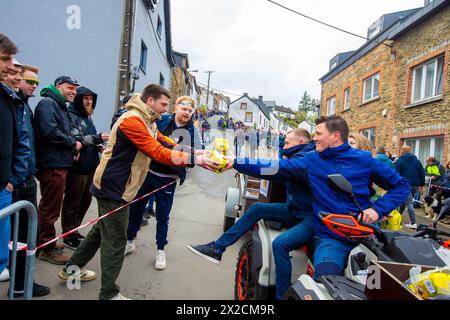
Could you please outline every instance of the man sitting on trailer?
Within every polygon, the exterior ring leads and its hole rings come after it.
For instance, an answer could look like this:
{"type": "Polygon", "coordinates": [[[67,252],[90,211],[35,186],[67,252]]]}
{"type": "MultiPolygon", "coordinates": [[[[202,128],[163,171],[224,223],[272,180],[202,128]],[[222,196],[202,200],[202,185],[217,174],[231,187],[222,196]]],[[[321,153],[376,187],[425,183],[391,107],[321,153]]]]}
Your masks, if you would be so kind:
{"type": "MultiPolygon", "coordinates": [[[[264,174],[254,174],[252,171],[251,175],[268,180],[275,180],[287,183],[287,203],[254,203],[236,223],[215,241],[204,245],[188,246],[191,251],[215,263],[219,263],[225,249],[235,243],[238,239],[252,228],[254,224],[263,219],[280,221],[290,229],[277,237],[272,244],[276,268],[276,298],[280,299],[290,285],[292,269],[289,252],[298,248],[312,240],[314,233],[313,222],[312,198],[307,182],[299,179],[294,176],[282,177],[277,174],[272,175],[262,172],[264,174]]],[[[288,159],[302,158],[306,153],[313,151],[315,147],[307,130],[300,128],[291,131],[287,134],[283,151],[284,156],[288,159]]]]}

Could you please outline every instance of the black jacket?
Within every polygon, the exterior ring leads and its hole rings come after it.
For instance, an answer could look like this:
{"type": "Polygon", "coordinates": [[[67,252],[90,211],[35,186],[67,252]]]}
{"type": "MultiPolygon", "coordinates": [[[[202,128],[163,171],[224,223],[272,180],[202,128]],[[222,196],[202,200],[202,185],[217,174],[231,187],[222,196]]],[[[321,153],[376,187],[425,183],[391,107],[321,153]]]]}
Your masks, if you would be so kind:
{"type": "Polygon", "coordinates": [[[0,129],[0,140],[2,145],[0,155],[0,190],[4,189],[8,183],[10,178],[12,165],[13,150],[15,141],[17,139],[16,126],[16,118],[13,105],[11,99],[4,89],[3,84],[0,83],[0,116],[1,122],[0,129]]]}
{"type": "Polygon", "coordinates": [[[74,159],[74,149],[76,145],[76,139],[71,135],[69,122],[68,111],[64,100],[55,87],[52,85],[45,88],[41,91],[42,100],[40,100],[35,110],[35,127],[36,143],[37,165],[38,170],[57,168],[68,168],[72,166],[74,159]]]}
{"type": "Polygon", "coordinates": [[[93,108],[95,109],[97,98],[97,94],[85,87],[77,87],[77,95],[74,100],[73,104],[69,105],[69,116],[71,133],[74,138],[83,144],[83,147],[80,151],[80,158],[75,162],[70,170],[78,174],[85,175],[90,174],[94,172],[99,163],[99,156],[97,146],[103,142],[100,136],[97,132],[91,117],[86,112],[83,103],[83,96],[89,95],[93,95],[93,108]]]}

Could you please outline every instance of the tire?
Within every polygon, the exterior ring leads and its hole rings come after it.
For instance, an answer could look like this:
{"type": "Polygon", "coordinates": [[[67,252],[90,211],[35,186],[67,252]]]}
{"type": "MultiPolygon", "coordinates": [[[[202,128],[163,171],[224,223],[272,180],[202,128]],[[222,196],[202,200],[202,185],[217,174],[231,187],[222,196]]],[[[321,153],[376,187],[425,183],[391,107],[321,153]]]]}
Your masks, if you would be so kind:
{"type": "Polygon", "coordinates": [[[235,221],[235,218],[231,218],[231,217],[224,216],[223,229],[224,233],[225,232],[234,225],[235,221]]]}
{"type": "Polygon", "coordinates": [[[235,277],[235,300],[254,300],[255,284],[254,279],[252,279],[251,265],[252,261],[252,239],[247,239],[242,246],[239,252],[236,268],[235,277]]]}

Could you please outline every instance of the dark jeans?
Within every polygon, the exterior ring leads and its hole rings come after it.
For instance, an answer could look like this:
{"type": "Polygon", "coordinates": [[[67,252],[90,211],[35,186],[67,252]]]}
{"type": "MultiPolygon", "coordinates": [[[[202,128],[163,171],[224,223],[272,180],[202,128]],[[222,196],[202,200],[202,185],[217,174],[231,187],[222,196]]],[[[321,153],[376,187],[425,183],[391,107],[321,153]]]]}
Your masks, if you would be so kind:
{"type": "MultiPolygon", "coordinates": [[[[13,193],[13,203],[23,200],[30,201],[36,208],[37,204],[37,185],[34,175],[25,181],[24,185],[15,189],[13,193]]],[[[24,287],[25,274],[26,256],[26,252],[22,250],[17,252],[15,284],[15,290],[21,291],[24,287]]],[[[22,209],[19,214],[18,241],[23,243],[27,243],[28,237],[28,215],[26,210],[22,209]]],[[[14,214],[11,217],[11,230],[14,230],[14,214]]],[[[11,240],[13,240],[13,235],[11,232],[11,240]]],[[[11,264],[11,258],[10,261],[11,264]]]]}
{"type": "MultiPolygon", "coordinates": [[[[100,247],[101,279],[101,290],[99,295],[99,299],[104,300],[108,300],[112,298],[120,292],[120,288],[116,283],[122,267],[124,259],[124,254],[126,243],[126,232],[129,215],[129,208],[127,207],[112,214],[112,215],[97,222],[86,237],[75,251],[66,266],[74,265],[83,268],[95,255],[100,247]]],[[[123,205],[124,203],[116,201],[104,199],[97,199],[99,216],[101,216],[123,205]]]]}
{"type": "Polygon", "coordinates": [[[314,233],[312,225],[312,221],[299,219],[293,215],[287,204],[275,203],[256,203],[251,206],[237,222],[220,237],[215,241],[215,245],[218,250],[223,253],[227,247],[233,244],[243,235],[253,227],[253,225],[262,219],[267,219],[280,221],[290,229],[276,238],[272,243],[274,258],[276,265],[276,293],[277,299],[281,299],[282,296],[291,284],[291,277],[292,269],[289,254],[290,251],[297,249],[310,241],[313,237],[314,233]]]}
{"type": "MultiPolygon", "coordinates": [[[[41,197],[38,208],[38,245],[39,245],[51,240],[56,237],[55,222],[59,219],[62,204],[68,169],[61,168],[57,169],[49,169],[40,171],[36,176],[40,183],[41,197]]],[[[51,243],[46,247],[41,250],[49,252],[55,249],[55,243],[51,243]]]]}
{"type": "MultiPolygon", "coordinates": [[[[176,183],[175,183],[153,194],[156,204],[156,211],[155,209],[157,223],[156,228],[156,242],[158,250],[164,250],[165,245],[168,243],[167,239],[169,216],[173,204],[174,192],[175,194],[176,183]]],[[[131,204],[130,208],[130,214],[127,234],[128,240],[132,240],[137,236],[137,232],[139,231],[147,201],[143,200],[131,204]]],[[[136,197],[136,199],[148,193],[174,181],[173,178],[160,177],[149,172],[136,197]]]]}
{"type": "Polygon", "coordinates": [[[402,215],[405,208],[406,206],[408,213],[411,222],[409,223],[413,224],[417,223],[416,222],[414,207],[413,202],[413,196],[417,193],[418,189],[418,187],[415,187],[411,186],[411,192],[410,194],[404,203],[400,206],[399,211],[402,215]]]}
{"type": "MultiPolygon", "coordinates": [[[[81,175],[69,171],[67,178],[61,216],[62,231],[65,233],[80,226],[91,203],[92,199],[92,195],[89,190],[89,188],[92,182],[94,173],[87,175],[81,175]]],[[[78,233],[74,233],[66,238],[68,239],[76,237],[78,233]]]]}

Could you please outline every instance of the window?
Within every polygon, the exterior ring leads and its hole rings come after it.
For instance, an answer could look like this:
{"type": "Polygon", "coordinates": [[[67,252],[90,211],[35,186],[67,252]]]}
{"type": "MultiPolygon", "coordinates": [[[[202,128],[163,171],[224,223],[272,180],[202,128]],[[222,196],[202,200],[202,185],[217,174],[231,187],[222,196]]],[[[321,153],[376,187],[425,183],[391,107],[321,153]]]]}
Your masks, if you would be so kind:
{"type": "Polygon", "coordinates": [[[157,24],[157,32],[160,39],[161,39],[162,35],[162,22],[159,16],[158,15],[157,24]]]}
{"type": "Polygon", "coordinates": [[[412,139],[405,139],[403,144],[410,146],[412,150],[411,152],[416,155],[419,160],[425,165],[425,159],[429,156],[434,156],[437,160],[442,162],[443,158],[444,140],[443,136],[437,136],[435,137],[431,137],[412,139]]]}
{"type": "Polygon", "coordinates": [[[245,117],[245,122],[253,122],[253,113],[251,112],[246,112],[245,117]]]}
{"type": "Polygon", "coordinates": [[[379,97],[379,85],[380,75],[381,74],[377,73],[363,81],[363,102],[366,102],[379,97]]]}
{"type": "Polygon", "coordinates": [[[146,71],[147,57],[148,51],[147,47],[144,42],[145,41],[141,40],[141,49],[140,62],[140,66],[141,70],[145,73],[146,71]]]}
{"type": "Polygon", "coordinates": [[[344,110],[349,110],[350,106],[350,88],[346,88],[344,91],[344,110]]]}
{"type": "Polygon", "coordinates": [[[376,145],[375,142],[375,128],[368,128],[360,131],[361,134],[367,137],[374,147],[376,145]]]}
{"type": "Polygon", "coordinates": [[[242,110],[247,110],[247,103],[241,103],[240,108],[242,110]]]}
{"type": "Polygon", "coordinates": [[[443,55],[434,59],[428,61],[418,66],[413,69],[412,94],[411,101],[416,102],[428,99],[442,94],[443,84],[443,55]]]}
{"type": "Polygon", "coordinates": [[[160,77],[159,84],[162,86],[164,86],[165,82],[165,80],[164,76],[160,73],[160,77]]]}
{"type": "Polygon", "coordinates": [[[331,115],[335,114],[336,108],[336,96],[332,96],[334,97],[330,97],[327,101],[327,111],[328,111],[327,115],[331,115]]]}

